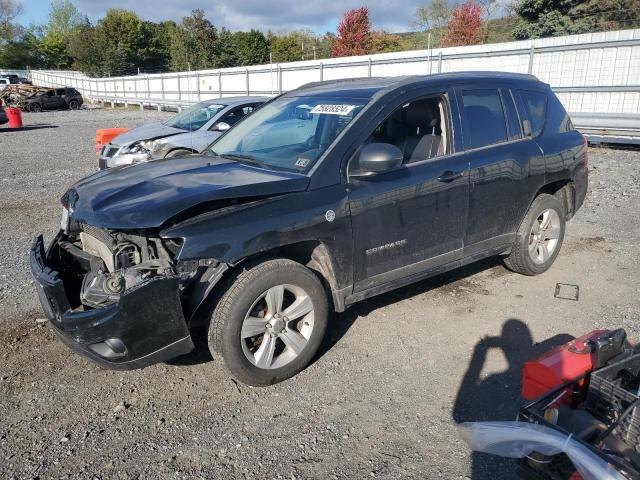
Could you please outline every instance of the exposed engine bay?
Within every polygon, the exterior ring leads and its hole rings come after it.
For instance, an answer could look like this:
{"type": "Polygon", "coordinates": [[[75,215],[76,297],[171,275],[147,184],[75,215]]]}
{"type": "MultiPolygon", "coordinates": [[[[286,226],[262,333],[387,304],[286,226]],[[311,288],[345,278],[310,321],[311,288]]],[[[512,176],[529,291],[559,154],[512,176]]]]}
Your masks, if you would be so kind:
{"type": "Polygon", "coordinates": [[[159,275],[166,276],[178,276],[173,258],[179,247],[178,242],[157,237],[143,235],[142,232],[120,232],[84,225],[78,225],[76,230],[65,234],[57,244],[58,252],[53,256],[59,258],[59,268],[66,273],[64,280],[67,287],[78,293],[77,302],[70,300],[74,308],[82,306],[93,308],[104,306],[118,301],[122,294],[159,275]]]}

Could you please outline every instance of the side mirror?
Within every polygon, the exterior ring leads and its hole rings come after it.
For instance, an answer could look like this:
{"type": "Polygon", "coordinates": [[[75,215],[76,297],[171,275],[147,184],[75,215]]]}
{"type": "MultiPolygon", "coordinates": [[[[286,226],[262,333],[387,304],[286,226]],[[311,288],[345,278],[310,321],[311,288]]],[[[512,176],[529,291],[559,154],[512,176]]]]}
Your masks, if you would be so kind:
{"type": "Polygon", "coordinates": [[[383,143],[372,143],[365,146],[360,152],[358,170],[365,174],[370,174],[388,171],[399,168],[402,164],[404,159],[402,151],[393,144],[383,143]]]}
{"type": "Polygon", "coordinates": [[[532,135],[532,130],[531,125],[529,120],[526,119],[522,121],[523,130],[525,138],[526,137],[531,137],[532,135]]]}
{"type": "Polygon", "coordinates": [[[231,127],[228,123],[224,122],[218,122],[213,126],[212,130],[215,131],[223,132],[229,130],[231,127]]]}

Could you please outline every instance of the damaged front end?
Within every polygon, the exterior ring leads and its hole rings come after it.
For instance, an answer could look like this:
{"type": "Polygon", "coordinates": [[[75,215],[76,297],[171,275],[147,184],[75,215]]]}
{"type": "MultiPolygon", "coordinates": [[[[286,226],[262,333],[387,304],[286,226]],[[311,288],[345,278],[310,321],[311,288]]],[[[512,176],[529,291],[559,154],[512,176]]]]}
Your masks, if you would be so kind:
{"type": "Polygon", "coordinates": [[[181,293],[197,274],[198,268],[182,269],[173,259],[180,246],[179,242],[146,235],[142,232],[118,232],[76,223],[60,231],[46,251],[41,236],[37,238],[31,253],[31,268],[37,284],[40,301],[56,332],[67,345],[97,362],[111,368],[124,369],[140,368],[190,352],[194,347],[183,312],[181,293]]]}

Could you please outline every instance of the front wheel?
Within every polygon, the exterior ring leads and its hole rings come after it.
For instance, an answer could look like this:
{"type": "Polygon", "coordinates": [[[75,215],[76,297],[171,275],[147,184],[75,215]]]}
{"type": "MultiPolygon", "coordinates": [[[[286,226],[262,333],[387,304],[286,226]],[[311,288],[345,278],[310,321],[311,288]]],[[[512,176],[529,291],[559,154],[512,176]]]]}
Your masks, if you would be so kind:
{"type": "Polygon", "coordinates": [[[42,106],[38,103],[34,103],[30,105],[29,111],[32,112],[41,112],[42,110],[42,106]]]}
{"type": "Polygon", "coordinates": [[[70,110],[77,110],[80,108],[80,104],[79,101],[74,99],[69,102],[69,106],[68,104],[70,110]]]}
{"type": "Polygon", "coordinates": [[[314,273],[300,264],[286,259],[276,259],[249,266],[237,275],[217,304],[212,316],[208,334],[209,347],[213,355],[220,354],[232,375],[244,383],[255,386],[266,386],[282,381],[295,375],[309,364],[318,350],[326,329],[328,314],[328,301],[323,285],[314,273]]]}
{"type": "Polygon", "coordinates": [[[535,198],[523,220],[517,234],[516,240],[513,245],[510,255],[504,259],[506,266],[511,270],[526,275],[538,275],[549,269],[558,255],[563,241],[565,230],[565,214],[563,206],[555,196],[542,194],[535,198]]]}

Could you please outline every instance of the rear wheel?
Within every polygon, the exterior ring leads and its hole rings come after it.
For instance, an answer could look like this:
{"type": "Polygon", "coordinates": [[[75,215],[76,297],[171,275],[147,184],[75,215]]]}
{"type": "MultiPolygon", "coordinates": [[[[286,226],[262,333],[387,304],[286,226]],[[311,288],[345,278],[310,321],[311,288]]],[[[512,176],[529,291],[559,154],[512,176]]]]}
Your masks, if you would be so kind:
{"type": "Polygon", "coordinates": [[[318,350],[326,329],[328,313],[328,304],[326,294],[321,282],[312,271],[297,263],[286,259],[275,259],[251,266],[237,275],[219,301],[213,313],[208,335],[209,347],[213,355],[220,354],[234,377],[247,384],[257,386],[271,385],[291,377],[306,367],[318,350]]]}
{"type": "Polygon", "coordinates": [[[558,255],[563,241],[565,230],[565,213],[562,203],[554,196],[546,194],[541,194],[533,202],[523,220],[510,254],[505,260],[506,266],[513,271],[527,275],[538,275],[549,269],[558,255]]]}
{"type": "Polygon", "coordinates": [[[185,156],[190,155],[194,152],[184,149],[177,149],[168,153],[165,157],[166,158],[171,158],[185,156]]]}
{"type": "Polygon", "coordinates": [[[72,99],[69,103],[69,109],[72,110],[77,110],[80,108],[80,104],[78,100],[72,99]]]}

